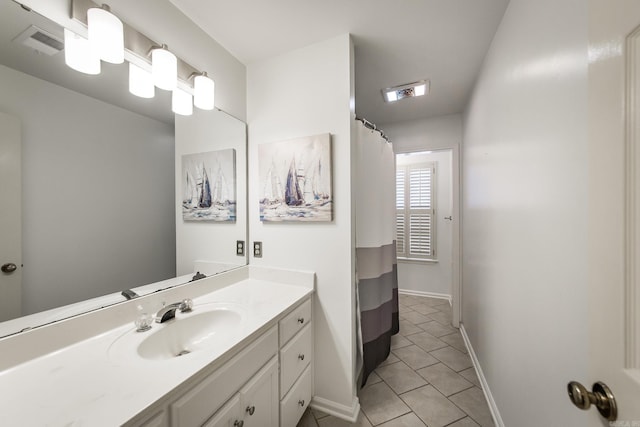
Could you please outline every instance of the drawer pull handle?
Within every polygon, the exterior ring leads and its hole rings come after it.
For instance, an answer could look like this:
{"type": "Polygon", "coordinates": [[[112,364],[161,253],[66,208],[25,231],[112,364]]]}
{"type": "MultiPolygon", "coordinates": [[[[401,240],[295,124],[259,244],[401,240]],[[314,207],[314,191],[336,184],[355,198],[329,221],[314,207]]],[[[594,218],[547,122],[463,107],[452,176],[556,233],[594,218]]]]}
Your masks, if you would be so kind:
{"type": "Polygon", "coordinates": [[[243,427],[244,423],[244,421],[242,420],[235,420],[234,424],[232,425],[235,427],[243,427]]]}
{"type": "Polygon", "coordinates": [[[299,360],[303,361],[305,357],[304,354],[299,354],[298,359],[301,359],[299,360]]]}
{"type": "Polygon", "coordinates": [[[301,318],[298,318],[298,322],[301,324],[303,324],[305,320],[303,317],[299,317],[301,318]]]}
{"type": "Polygon", "coordinates": [[[299,400],[298,403],[302,408],[305,404],[305,400],[299,400]]]}
{"type": "Polygon", "coordinates": [[[251,417],[254,414],[255,410],[255,406],[249,406],[246,408],[246,412],[248,412],[251,417]]]}

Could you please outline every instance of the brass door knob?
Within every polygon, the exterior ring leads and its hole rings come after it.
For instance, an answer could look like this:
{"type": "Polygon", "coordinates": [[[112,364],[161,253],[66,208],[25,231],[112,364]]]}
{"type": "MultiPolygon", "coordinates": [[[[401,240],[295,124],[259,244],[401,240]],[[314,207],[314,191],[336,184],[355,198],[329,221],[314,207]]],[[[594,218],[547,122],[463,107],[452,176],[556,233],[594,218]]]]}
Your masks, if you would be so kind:
{"type": "Polygon", "coordinates": [[[577,407],[583,410],[588,410],[593,403],[596,406],[600,414],[609,421],[615,421],[617,418],[617,407],[615,397],[607,385],[601,382],[597,382],[593,384],[591,393],[580,382],[573,381],[567,384],[568,395],[573,404],[577,407]]]}

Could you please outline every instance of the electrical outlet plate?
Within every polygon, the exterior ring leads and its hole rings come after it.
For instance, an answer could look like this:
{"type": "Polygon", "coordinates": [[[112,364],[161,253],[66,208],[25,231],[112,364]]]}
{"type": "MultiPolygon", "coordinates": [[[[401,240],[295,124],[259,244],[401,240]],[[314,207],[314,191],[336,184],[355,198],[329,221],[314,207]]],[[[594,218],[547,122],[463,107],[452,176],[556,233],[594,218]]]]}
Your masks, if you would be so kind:
{"type": "Polygon", "coordinates": [[[256,241],[254,242],[253,243],[253,254],[255,258],[261,258],[262,256],[262,242],[256,241]]]}
{"type": "Polygon", "coordinates": [[[245,241],[239,240],[236,243],[236,254],[239,256],[244,256],[245,252],[245,241]]]}

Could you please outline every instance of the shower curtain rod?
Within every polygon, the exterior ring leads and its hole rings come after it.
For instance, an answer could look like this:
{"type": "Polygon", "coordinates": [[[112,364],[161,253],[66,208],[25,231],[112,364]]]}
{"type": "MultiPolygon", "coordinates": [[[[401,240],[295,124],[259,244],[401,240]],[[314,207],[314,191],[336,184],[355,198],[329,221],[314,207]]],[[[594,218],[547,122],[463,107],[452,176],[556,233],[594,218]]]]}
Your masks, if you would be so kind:
{"type": "Polygon", "coordinates": [[[366,128],[379,132],[381,136],[385,141],[389,143],[391,142],[385,133],[374,124],[366,119],[364,118],[358,117],[356,116],[355,120],[361,121],[366,128]]]}

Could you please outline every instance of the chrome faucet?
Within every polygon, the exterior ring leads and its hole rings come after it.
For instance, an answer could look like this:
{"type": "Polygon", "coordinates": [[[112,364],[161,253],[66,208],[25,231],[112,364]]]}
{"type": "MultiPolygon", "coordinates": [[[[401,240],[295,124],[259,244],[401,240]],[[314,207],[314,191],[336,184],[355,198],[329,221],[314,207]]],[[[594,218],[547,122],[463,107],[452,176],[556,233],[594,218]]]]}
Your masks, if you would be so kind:
{"type": "Polygon", "coordinates": [[[156,313],[156,323],[163,323],[174,318],[175,318],[175,314],[178,309],[182,312],[188,312],[192,310],[193,306],[193,301],[190,299],[185,299],[181,302],[173,303],[165,306],[156,313]]]}

